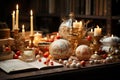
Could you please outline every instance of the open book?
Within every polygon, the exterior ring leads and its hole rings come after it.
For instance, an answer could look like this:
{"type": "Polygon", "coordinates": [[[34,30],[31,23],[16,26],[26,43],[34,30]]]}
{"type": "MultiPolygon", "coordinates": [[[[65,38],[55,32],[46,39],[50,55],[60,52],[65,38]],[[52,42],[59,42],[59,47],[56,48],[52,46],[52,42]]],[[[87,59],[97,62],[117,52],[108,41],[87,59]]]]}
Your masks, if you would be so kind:
{"type": "Polygon", "coordinates": [[[53,66],[52,64],[47,65],[44,63],[46,60],[46,58],[41,58],[41,62],[38,60],[31,62],[25,62],[21,60],[17,59],[12,59],[8,60],[0,61],[0,68],[7,73],[9,73],[17,71],[27,70],[32,69],[38,69],[49,68],[58,67],[62,67],[63,65],[54,61],[51,62],[53,62],[53,66]]]}

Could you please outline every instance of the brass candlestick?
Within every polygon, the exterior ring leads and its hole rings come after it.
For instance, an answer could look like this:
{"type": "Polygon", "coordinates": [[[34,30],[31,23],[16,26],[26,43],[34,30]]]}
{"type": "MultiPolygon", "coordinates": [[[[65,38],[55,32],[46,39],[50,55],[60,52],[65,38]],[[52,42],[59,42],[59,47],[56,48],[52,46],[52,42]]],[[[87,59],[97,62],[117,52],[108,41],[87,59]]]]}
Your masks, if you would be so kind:
{"type": "Polygon", "coordinates": [[[13,48],[14,50],[18,50],[23,51],[25,47],[25,45],[24,47],[25,41],[21,34],[19,34],[19,29],[14,29],[14,35],[13,36],[14,40],[14,44],[13,48]]]}
{"type": "Polygon", "coordinates": [[[68,40],[71,44],[73,50],[74,49],[78,46],[77,37],[76,35],[70,35],[68,36],[68,40]]]}
{"type": "Polygon", "coordinates": [[[98,51],[101,45],[100,40],[102,37],[103,36],[93,36],[93,44],[90,45],[91,48],[93,52],[98,51]]]}
{"type": "Polygon", "coordinates": [[[29,47],[32,47],[30,48],[34,47],[34,42],[33,44],[34,38],[34,36],[30,36],[30,43],[29,47]]]}

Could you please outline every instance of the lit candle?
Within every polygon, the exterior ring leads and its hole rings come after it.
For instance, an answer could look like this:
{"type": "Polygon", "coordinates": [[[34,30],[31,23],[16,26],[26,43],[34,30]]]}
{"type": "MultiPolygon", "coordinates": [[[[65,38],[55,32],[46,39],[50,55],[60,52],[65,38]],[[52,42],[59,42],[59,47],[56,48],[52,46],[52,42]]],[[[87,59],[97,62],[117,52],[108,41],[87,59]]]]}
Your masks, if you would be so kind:
{"type": "Polygon", "coordinates": [[[18,26],[19,22],[18,24],[19,20],[18,22],[19,18],[19,15],[18,4],[16,6],[16,28],[14,29],[19,29],[18,26]]]}
{"type": "Polygon", "coordinates": [[[73,21],[73,28],[79,28],[79,22],[78,24],[77,19],[74,23],[73,21]]]}
{"type": "Polygon", "coordinates": [[[15,11],[13,11],[12,16],[12,30],[16,29],[15,28],[15,11]]]}
{"type": "Polygon", "coordinates": [[[79,28],[82,28],[82,21],[80,21],[79,24],[79,28]]]}
{"type": "Polygon", "coordinates": [[[25,27],[26,26],[22,25],[22,36],[25,37],[25,27]]]}
{"type": "Polygon", "coordinates": [[[91,29],[91,32],[93,32],[93,29],[91,29]]]}
{"type": "Polygon", "coordinates": [[[79,31],[81,31],[83,27],[82,26],[82,21],[80,21],[79,24],[79,31]]]}
{"type": "Polygon", "coordinates": [[[113,37],[113,34],[110,36],[113,37]]]}
{"type": "Polygon", "coordinates": [[[42,34],[38,32],[35,34],[34,35],[34,41],[35,45],[39,45],[38,44],[40,41],[42,37],[42,34]]]}
{"type": "Polygon", "coordinates": [[[101,27],[100,29],[98,25],[97,24],[97,28],[94,29],[94,36],[100,36],[102,31],[101,27]]]}
{"type": "Polygon", "coordinates": [[[31,32],[31,36],[33,36],[33,11],[31,9],[30,14],[30,22],[31,32]]]}
{"type": "Polygon", "coordinates": [[[88,35],[93,36],[94,34],[93,29],[91,29],[88,33],[88,35]]]}

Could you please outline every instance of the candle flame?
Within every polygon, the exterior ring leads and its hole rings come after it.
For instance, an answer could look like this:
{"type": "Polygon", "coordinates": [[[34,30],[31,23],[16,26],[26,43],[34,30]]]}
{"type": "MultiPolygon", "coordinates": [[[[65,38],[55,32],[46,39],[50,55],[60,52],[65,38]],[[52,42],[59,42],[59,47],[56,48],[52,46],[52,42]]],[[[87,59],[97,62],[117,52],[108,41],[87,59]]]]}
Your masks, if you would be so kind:
{"type": "Polygon", "coordinates": [[[38,32],[35,34],[40,34],[38,32]]]}
{"type": "Polygon", "coordinates": [[[81,24],[79,25],[82,25],[82,21],[78,22],[81,24]]]}
{"type": "Polygon", "coordinates": [[[99,28],[98,24],[97,27],[98,28],[99,28]]]}
{"type": "Polygon", "coordinates": [[[77,20],[74,21],[77,23],[77,20]]]}
{"type": "Polygon", "coordinates": [[[113,37],[113,34],[110,36],[113,37]]]}
{"type": "Polygon", "coordinates": [[[15,11],[13,11],[12,15],[16,14],[15,13],[15,11]]]}
{"type": "Polygon", "coordinates": [[[22,29],[24,29],[24,23],[22,26],[22,29]]]}
{"type": "Polygon", "coordinates": [[[18,5],[17,3],[16,8],[18,11],[18,5]]]}
{"type": "Polygon", "coordinates": [[[33,15],[33,11],[31,9],[30,14],[31,15],[33,15]]]}
{"type": "Polygon", "coordinates": [[[93,29],[91,29],[91,32],[93,32],[93,29]]]}

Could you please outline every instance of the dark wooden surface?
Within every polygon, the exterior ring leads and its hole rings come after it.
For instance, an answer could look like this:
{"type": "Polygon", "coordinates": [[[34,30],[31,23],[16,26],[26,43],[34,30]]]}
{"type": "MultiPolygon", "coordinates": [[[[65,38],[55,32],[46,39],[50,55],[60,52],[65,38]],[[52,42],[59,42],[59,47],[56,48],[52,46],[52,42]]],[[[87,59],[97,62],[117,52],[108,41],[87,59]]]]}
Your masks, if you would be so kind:
{"type": "Polygon", "coordinates": [[[50,69],[38,70],[29,71],[19,72],[8,74],[1,70],[0,71],[0,80],[35,80],[33,79],[42,80],[59,80],[70,79],[74,80],[72,79],[79,80],[89,80],[87,79],[94,80],[98,79],[101,80],[99,79],[104,80],[109,80],[107,79],[113,80],[117,80],[115,79],[119,80],[120,76],[119,77],[120,71],[120,63],[118,62],[116,63],[114,63],[98,65],[90,66],[77,69],[78,68],[69,68],[63,67],[50,69]]]}

